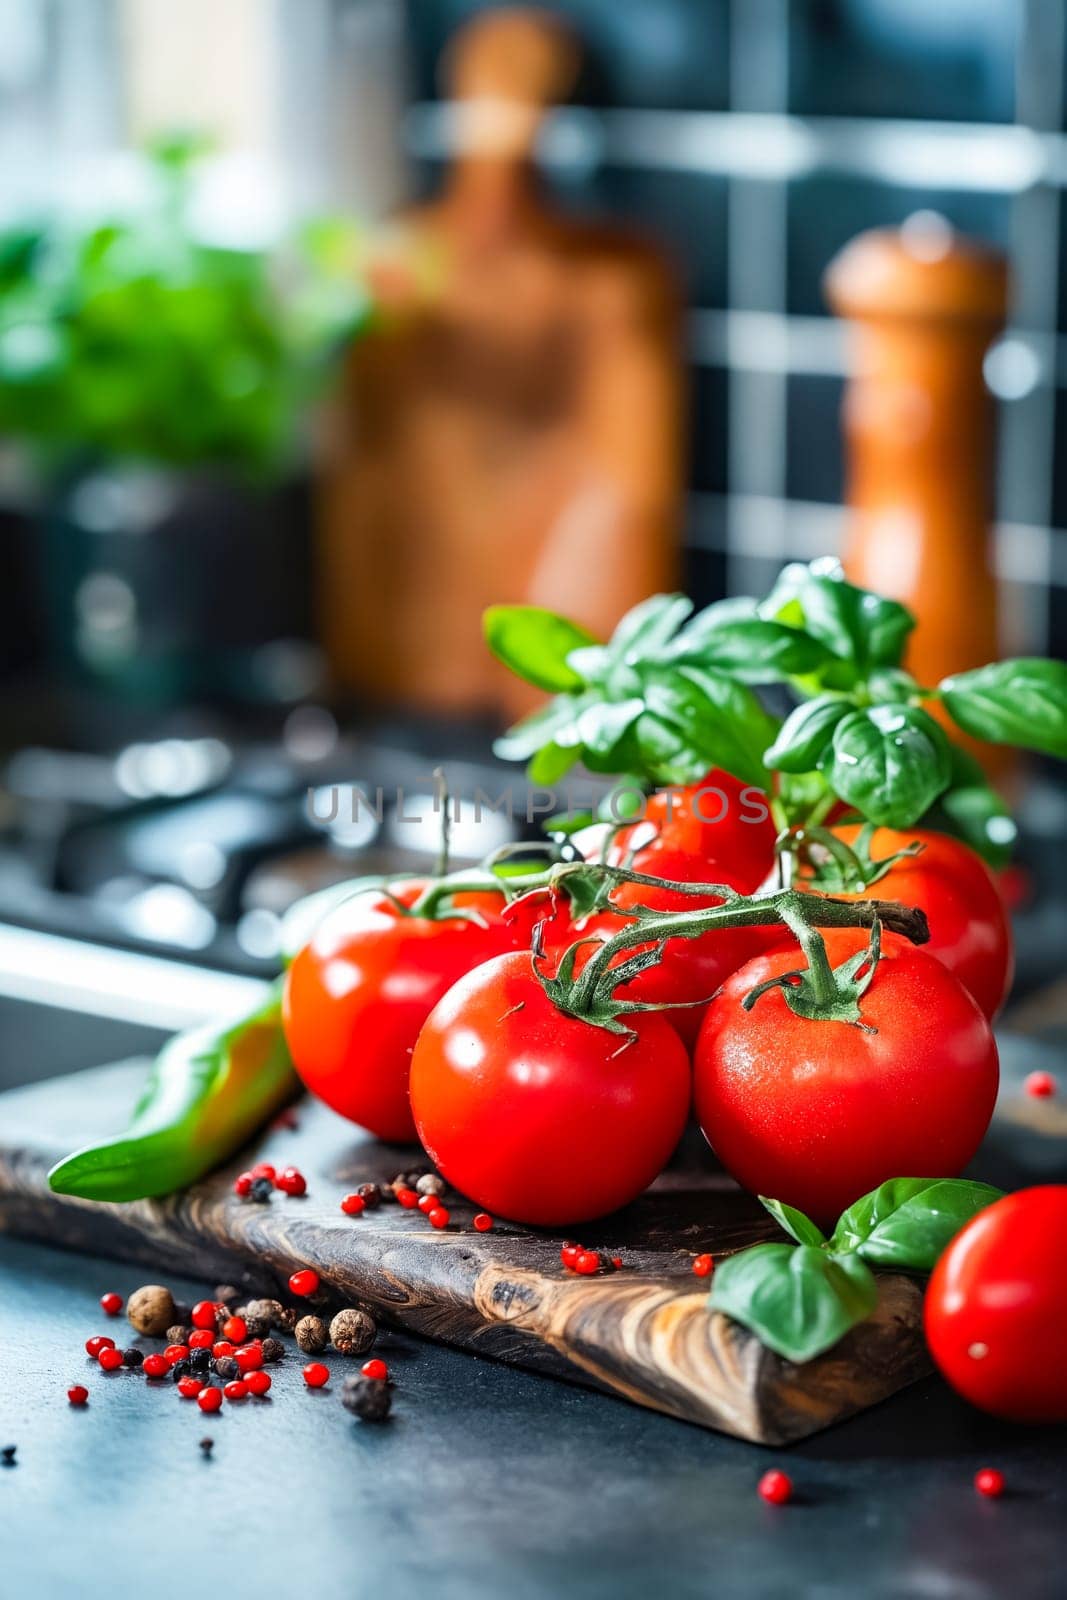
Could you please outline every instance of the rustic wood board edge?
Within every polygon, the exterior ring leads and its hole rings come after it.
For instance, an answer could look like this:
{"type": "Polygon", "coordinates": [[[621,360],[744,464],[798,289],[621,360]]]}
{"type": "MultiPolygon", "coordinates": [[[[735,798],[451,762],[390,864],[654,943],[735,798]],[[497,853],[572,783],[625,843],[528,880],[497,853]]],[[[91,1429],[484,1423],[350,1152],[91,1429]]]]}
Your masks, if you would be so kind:
{"type": "MultiPolygon", "coordinates": [[[[482,1355],[597,1388],[673,1416],[766,1445],[786,1445],[881,1401],[930,1370],[921,1335],[921,1289],[911,1278],[882,1275],[878,1311],[832,1351],[800,1368],[777,1357],[738,1325],[706,1308],[707,1284],[698,1285],[684,1265],[697,1235],[706,1240],[708,1210],[717,1208],[716,1228],[726,1251],[776,1234],[774,1223],[719,1177],[679,1173],[633,1208],[624,1255],[635,1269],[590,1279],[574,1278],[558,1266],[558,1237],[501,1227],[478,1235],[458,1205],[456,1230],[437,1233],[418,1215],[389,1206],[354,1223],[341,1217],[332,1194],[352,1185],[352,1136],[323,1108],[309,1106],[286,1149],[331,1200],[254,1206],[237,1201],[229,1188],[239,1163],[177,1196],[118,1207],[51,1194],[47,1169],[62,1147],[49,1150],[14,1126],[0,1132],[0,1229],[51,1244],[143,1263],[156,1275],[172,1270],[210,1282],[229,1280],[248,1288],[278,1293],[298,1265],[314,1266],[334,1302],[359,1301],[392,1325],[482,1355]],[[694,1235],[694,1214],[705,1220],[694,1235]]],[[[79,1101],[106,1077],[135,1083],[141,1069],[131,1063],[17,1091],[27,1109],[66,1095],[79,1101]]],[[[358,1171],[375,1158],[392,1172],[401,1164],[396,1153],[371,1145],[355,1147],[358,1171]]],[[[35,1127],[53,1125],[43,1116],[29,1117],[35,1127]]]]}

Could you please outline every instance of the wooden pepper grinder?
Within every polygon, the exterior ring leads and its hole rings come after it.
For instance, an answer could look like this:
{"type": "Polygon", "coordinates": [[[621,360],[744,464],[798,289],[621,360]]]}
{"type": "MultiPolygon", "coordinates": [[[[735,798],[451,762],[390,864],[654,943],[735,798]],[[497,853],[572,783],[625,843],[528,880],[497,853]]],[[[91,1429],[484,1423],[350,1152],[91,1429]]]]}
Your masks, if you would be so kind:
{"type": "Polygon", "coordinates": [[[679,294],[657,250],[614,229],[579,221],[552,208],[540,192],[532,156],[545,109],[570,89],[579,56],[573,35],[547,12],[506,9],[481,14],[457,34],[446,57],[457,153],[439,199],[404,220],[439,267],[440,289],[429,301],[356,345],[320,480],[319,615],[335,681],[373,700],[437,712],[515,714],[529,692],[490,659],[481,638],[481,612],[494,602],[528,602],[563,611],[605,636],[628,606],[676,582],[677,532],[682,496],[682,401],[679,294]]]}
{"type": "Polygon", "coordinates": [[[851,321],[852,367],[843,410],[848,449],[847,497],[852,511],[843,559],[847,575],[858,584],[901,599],[918,617],[905,665],[925,685],[998,656],[997,593],[990,560],[994,408],[983,379],[983,356],[1005,323],[1008,276],[1003,258],[960,236],[936,213],[917,213],[899,229],[872,230],[851,241],[829,266],[824,284],[832,309],[851,321]]]}

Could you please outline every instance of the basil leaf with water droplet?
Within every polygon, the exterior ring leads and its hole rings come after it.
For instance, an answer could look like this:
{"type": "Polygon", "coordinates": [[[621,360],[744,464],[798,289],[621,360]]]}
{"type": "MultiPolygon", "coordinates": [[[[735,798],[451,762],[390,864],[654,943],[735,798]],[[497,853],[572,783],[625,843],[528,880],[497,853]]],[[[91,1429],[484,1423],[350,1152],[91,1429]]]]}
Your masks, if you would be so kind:
{"type": "Polygon", "coordinates": [[[939,725],[919,707],[895,706],[874,706],[852,713],[835,727],[831,746],[820,761],[820,768],[836,793],[874,823],[898,828],[913,826],[949,784],[951,773],[948,742],[939,725]]]}

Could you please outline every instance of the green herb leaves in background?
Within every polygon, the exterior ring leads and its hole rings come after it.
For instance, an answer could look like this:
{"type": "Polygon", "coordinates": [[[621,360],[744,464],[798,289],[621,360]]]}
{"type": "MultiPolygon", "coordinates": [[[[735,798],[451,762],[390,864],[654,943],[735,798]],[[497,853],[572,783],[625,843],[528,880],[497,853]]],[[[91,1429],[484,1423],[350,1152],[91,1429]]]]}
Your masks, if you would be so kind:
{"type": "Polygon", "coordinates": [[[950,738],[924,705],[938,699],[965,733],[1067,758],[1067,665],[1038,658],[1003,662],[951,677],[938,687],[921,687],[900,665],[915,620],[904,606],[847,582],[836,560],[787,565],[763,603],[743,597],[717,602],[696,614],[683,595],[657,595],[629,611],[603,646],[568,620],[534,607],[493,607],[486,615],[486,638],[495,654],[528,682],[556,693],[556,699],[498,740],[498,755],[529,761],[532,781],[549,786],[579,760],[595,773],[625,775],[628,782],[650,786],[695,784],[714,766],[770,793],[778,827],[817,825],[840,799],[863,820],[903,830],[921,823],[955,833],[995,866],[1005,863],[1014,833],[1009,813],[972,758],[950,738]],[[782,684],[800,701],[783,722],[770,713],[754,689],[782,684]]]}
{"type": "Polygon", "coordinates": [[[728,1257],[717,1266],[708,1305],[750,1329],[767,1347],[796,1364],[806,1362],[833,1347],[850,1329],[873,1314],[878,1296],[873,1267],[928,1274],[951,1239],[973,1216],[1002,1196],[996,1188],[964,1179],[899,1178],[887,1181],[846,1209],[828,1241],[818,1226],[798,1210],[775,1200],[762,1199],[764,1205],[797,1244],[766,1242],[728,1257]]]}

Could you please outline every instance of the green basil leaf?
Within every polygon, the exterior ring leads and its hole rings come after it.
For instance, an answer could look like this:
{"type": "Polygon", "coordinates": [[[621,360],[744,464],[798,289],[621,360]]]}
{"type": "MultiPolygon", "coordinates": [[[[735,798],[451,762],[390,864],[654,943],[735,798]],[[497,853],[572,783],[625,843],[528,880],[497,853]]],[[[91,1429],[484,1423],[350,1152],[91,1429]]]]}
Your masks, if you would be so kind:
{"type": "Polygon", "coordinates": [[[947,1244],[973,1216],[1002,1197],[1002,1191],[988,1185],[963,1179],[900,1178],[888,1181],[853,1204],[841,1215],[829,1244],[830,1252],[856,1252],[871,1265],[909,1271],[930,1272],[947,1244]]]}
{"type": "Polygon", "coordinates": [[[678,658],[697,659],[708,636],[726,624],[756,618],[759,614],[758,603],[754,598],[737,596],[713,602],[695,615],[679,633],[670,648],[672,654],[677,653],[678,658]]]}
{"type": "Polygon", "coordinates": [[[857,1255],[834,1258],[815,1246],[767,1242],[730,1256],[717,1265],[708,1305],[746,1326],[769,1348],[796,1364],[806,1362],[834,1346],[850,1329],[871,1315],[877,1305],[878,1291],[874,1276],[857,1255]]]}
{"type": "Polygon", "coordinates": [[[1010,862],[1018,831],[1008,807],[998,792],[990,786],[979,763],[959,746],[950,743],[951,775],[950,784],[921,824],[950,833],[964,841],[993,868],[1002,868],[1010,862]]]}
{"type": "Polygon", "coordinates": [[[827,645],[835,656],[854,667],[857,675],[864,675],[873,667],[898,666],[914,619],[904,606],[846,582],[838,562],[824,559],[807,566],[793,563],[784,569],[767,600],[760,607],[761,615],[803,628],[827,645]]]}
{"type": "Polygon", "coordinates": [[[868,675],[867,686],[868,694],[873,702],[907,703],[913,700],[919,687],[916,681],[909,673],[898,667],[877,667],[868,675]]]}
{"type": "Polygon", "coordinates": [[[971,736],[996,743],[1011,744],[1067,759],[1067,663],[1040,658],[1021,658],[999,662],[948,678],[940,686],[941,697],[955,721],[971,736]]]}
{"type": "Polygon", "coordinates": [[[653,596],[628,611],[616,626],[608,647],[613,660],[629,664],[657,653],[674,635],[677,630],[693,610],[693,603],[681,594],[662,594],[653,596]]]}
{"type": "Polygon", "coordinates": [[[615,751],[623,738],[644,710],[644,702],[639,698],[633,698],[619,703],[595,703],[586,707],[577,718],[576,728],[588,762],[590,756],[603,758],[615,751]]]}
{"type": "Polygon", "coordinates": [[[687,738],[676,725],[666,722],[650,711],[646,711],[636,722],[634,730],[642,766],[659,784],[684,785],[698,781],[707,773],[709,763],[704,755],[690,744],[687,738]]]}
{"type": "Polygon", "coordinates": [[[577,725],[579,715],[592,700],[589,696],[559,697],[527,716],[494,741],[493,749],[497,756],[506,760],[525,760],[534,755],[542,746],[554,742],[569,748],[581,743],[577,725]]]}
{"type": "Polygon", "coordinates": [[[802,1212],[782,1202],[759,1195],[760,1202],[779,1223],[781,1227],[799,1243],[818,1247],[826,1243],[826,1237],[816,1224],[802,1212]]]}
{"type": "Polygon", "coordinates": [[[527,765],[527,775],[531,783],[539,787],[550,788],[556,783],[573,767],[580,755],[580,745],[566,747],[551,741],[539,747],[527,765]]]}
{"type": "Polygon", "coordinates": [[[819,764],[835,792],[874,823],[899,828],[913,826],[947,786],[951,776],[948,742],[939,725],[920,708],[901,706],[875,706],[851,713],[834,730],[832,745],[819,764]]]}
{"type": "Polygon", "coordinates": [[[808,633],[774,621],[755,618],[725,622],[708,632],[695,652],[689,646],[683,651],[673,647],[668,653],[673,661],[685,660],[697,666],[728,672],[741,681],[755,684],[782,681],[817,673],[832,660],[831,654],[826,645],[808,633]]]}
{"type": "Polygon", "coordinates": [[[598,643],[588,631],[566,618],[539,606],[492,606],[485,612],[483,622],[485,638],[494,655],[520,677],[539,688],[552,692],[565,692],[582,688],[584,680],[567,660],[571,652],[598,643]]]}
{"type": "Polygon", "coordinates": [[[835,727],[854,710],[853,703],[839,696],[826,694],[802,703],[790,713],[764,758],[766,766],[776,770],[799,774],[814,770],[830,744],[835,727]]]}
{"type": "Polygon", "coordinates": [[[716,764],[743,781],[765,789],[769,779],[762,759],[764,750],[773,740],[779,727],[750,689],[724,674],[685,665],[677,669],[653,668],[645,673],[645,699],[648,710],[684,735],[689,748],[700,758],[704,772],[716,764]]]}

